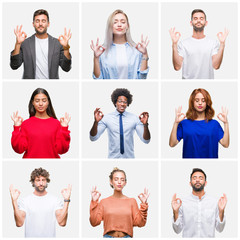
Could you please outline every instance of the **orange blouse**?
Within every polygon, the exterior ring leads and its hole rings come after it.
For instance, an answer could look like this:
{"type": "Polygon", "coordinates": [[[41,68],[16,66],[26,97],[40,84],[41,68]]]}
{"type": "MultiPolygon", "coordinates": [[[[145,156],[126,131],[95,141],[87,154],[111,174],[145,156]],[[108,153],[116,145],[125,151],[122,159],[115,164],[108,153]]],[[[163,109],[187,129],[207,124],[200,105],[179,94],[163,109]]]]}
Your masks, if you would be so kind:
{"type": "Polygon", "coordinates": [[[91,201],[90,208],[90,222],[92,226],[97,226],[104,220],[104,231],[103,235],[111,231],[120,231],[125,233],[133,237],[133,227],[135,226],[142,227],[146,225],[148,205],[147,203],[141,203],[139,210],[136,200],[133,198],[128,198],[124,199],[111,197],[103,199],[99,203],[95,201],[91,201]]]}

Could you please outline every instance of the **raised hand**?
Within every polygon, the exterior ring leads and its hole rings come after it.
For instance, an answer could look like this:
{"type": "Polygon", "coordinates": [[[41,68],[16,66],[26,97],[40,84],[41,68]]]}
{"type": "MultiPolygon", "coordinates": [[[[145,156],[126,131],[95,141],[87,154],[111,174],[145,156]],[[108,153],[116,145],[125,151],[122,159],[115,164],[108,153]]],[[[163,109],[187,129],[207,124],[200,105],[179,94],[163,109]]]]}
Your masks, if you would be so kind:
{"type": "Polygon", "coordinates": [[[172,27],[169,31],[172,41],[174,44],[178,44],[177,43],[179,40],[181,36],[180,32],[175,32],[175,26],[173,29],[172,27]]]}
{"type": "Polygon", "coordinates": [[[105,48],[101,45],[99,45],[99,38],[97,38],[97,41],[95,46],[92,39],[91,41],[90,48],[93,50],[94,54],[95,57],[98,58],[100,57],[105,50],[105,48]]]}
{"type": "Polygon", "coordinates": [[[16,36],[16,42],[17,44],[21,44],[26,39],[27,35],[23,30],[22,32],[22,25],[19,26],[21,27],[17,26],[15,30],[14,28],[14,33],[16,36]]]}
{"type": "Polygon", "coordinates": [[[217,36],[220,42],[220,43],[224,44],[229,33],[229,30],[225,28],[224,31],[225,32],[221,32],[217,33],[217,36]]]}
{"type": "Polygon", "coordinates": [[[172,203],[171,201],[172,208],[174,212],[178,212],[180,207],[181,207],[182,203],[181,199],[176,197],[176,193],[175,193],[172,198],[172,203]]]}
{"type": "Polygon", "coordinates": [[[149,41],[147,36],[144,41],[143,36],[142,34],[141,36],[141,42],[138,42],[136,46],[136,49],[144,55],[145,54],[147,54],[147,47],[150,41],[150,39],[149,41]]]}
{"type": "Polygon", "coordinates": [[[62,127],[67,127],[71,119],[71,118],[68,113],[65,113],[65,116],[61,118],[60,119],[60,123],[62,127]]]}
{"type": "Polygon", "coordinates": [[[144,188],[144,193],[140,193],[138,196],[138,197],[142,203],[147,203],[147,200],[150,194],[149,192],[148,194],[148,189],[144,188]]]}
{"type": "Polygon", "coordinates": [[[20,194],[20,191],[18,189],[14,189],[12,183],[9,188],[12,201],[16,201],[18,198],[20,194]]]}
{"type": "Polygon", "coordinates": [[[95,187],[92,187],[91,193],[92,201],[98,201],[101,195],[101,193],[97,191],[96,185],[95,187]]]}
{"type": "Polygon", "coordinates": [[[100,108],[96,108],[94,112],[94,117],[96,122],[98,122],[102,119],[104,115],[100,110],[100,108]]]}
{"type": "Polygon", "coordinates": [[[179,107],[177,108],[179,109],[175,109],[175,121],[176,123],[180,123],[184,118],[185,120],[186,115],[180,111],[182,111],[182,106],[181,106],[179,107]]]}
{"type": "Polygon", "coordinates": [[[144,125],[148,123],[148,120],[149,116],[148,112],[144,112],[140,114],[139,118],[140,120],[144,125]]]}
{"type": "Polygon", "coordinates": [[[13,119],[14,125],[15,126],[21,126],[22,122],[23,122],[23,118],[22,117],[18,115],[18,111],[15,112],[17,113],[13,113],[13,115],[11,117],[12,121],[13,119]]]}
{"type": "Polygon", "coordinates": [[[222,112],[217,115],[218,119],[224,123],[228,123],[227,114],[228,116],[228,109],[225,107],[220,108],[222,109],[222,112]]]}
{"type": "Polygon", "coordinates": [[[60,35],[58,39],[58,40],[63,47],[67,48],[69,45],[68,43],[71,38],[72,34],[70,28],[67,34],[67,31],[65,27],[64,29],[64,35],[60,35]]]}
{"type": "Polygon", "coordinates": [[[218,202],[218,206],[220,213],[222,210],[223,212],[225,208],[227,203],[227,198],[225,192],[222,197],[221,197],[218,202]]]}
{"type": "Polygon", "coordinates": [[[61,193],[64,199],[65,200],[69,200],[71,195],[72,185],[70,184],[68,184],[68,187],[62,190],[61,193]]]}

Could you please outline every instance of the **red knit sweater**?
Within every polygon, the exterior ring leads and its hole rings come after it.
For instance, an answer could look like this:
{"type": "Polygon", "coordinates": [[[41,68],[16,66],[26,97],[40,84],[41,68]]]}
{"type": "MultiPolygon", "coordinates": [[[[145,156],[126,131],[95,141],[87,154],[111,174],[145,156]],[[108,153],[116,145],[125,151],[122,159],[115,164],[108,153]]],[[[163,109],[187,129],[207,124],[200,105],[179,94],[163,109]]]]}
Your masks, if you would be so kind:
{"type": "Polygon", "coordinates": [[[14,130],[12,133],[12,137],[11,141],[13,150],[20,154],[24,152],[23,158],[61,158],[58,154],[62,154],[67,152],[69,148],[70,140],[70,132],[67,127],[62,127],[59,121],[51,117],[47,119],[42,119],[34,117],[30,117],[30,118],[24,121],[21,126],[14,126],[14,130]]]}

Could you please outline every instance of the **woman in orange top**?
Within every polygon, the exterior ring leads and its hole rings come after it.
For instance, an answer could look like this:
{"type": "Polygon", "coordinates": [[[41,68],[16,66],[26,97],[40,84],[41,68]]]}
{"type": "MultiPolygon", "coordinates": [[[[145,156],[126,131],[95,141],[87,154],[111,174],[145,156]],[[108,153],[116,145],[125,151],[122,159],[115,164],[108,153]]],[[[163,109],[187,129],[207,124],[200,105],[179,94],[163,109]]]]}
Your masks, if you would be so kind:
{"type": "Polygon", "coordinates": [[[140,209],[138,207],[136,200],[133,198],[128,198],[127,196],[123,195],[122,191],[127,182],[126,175],[124,171],[117,168],[114,168],[109,177],[110,179],[110,185],[114,190],[113,195],[107,198],[101,200],[100,203],[98,201],[101,195],[94,186],[91,192],[92,198],[90,206],[90,222],[92,226],[97,226],[104,220],[104,231],[103,238],[129,238],[133,237],[133,227],[136,226],[141,227],[145,226],[147,218],[147,214],[148,206],[147,200],[149,196],[148,190],[146,189],[137,197],[141,200],[140,209]]]}

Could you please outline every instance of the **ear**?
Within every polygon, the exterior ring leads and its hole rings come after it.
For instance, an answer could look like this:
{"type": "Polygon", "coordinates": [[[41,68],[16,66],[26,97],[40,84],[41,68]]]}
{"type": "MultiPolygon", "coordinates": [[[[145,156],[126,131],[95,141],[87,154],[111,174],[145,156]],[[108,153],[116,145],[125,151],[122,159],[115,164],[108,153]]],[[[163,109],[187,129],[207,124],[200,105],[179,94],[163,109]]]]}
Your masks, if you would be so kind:
{"type": "Polygon", "coordinates": [[[50,26],[50,22],[48,22],[48,28],[50,26]]]}
{"type": "Polygon", "coordinates": [[[112,187],[113,187],[112,180],[110,178],[109,182],[111,186],[112,187]]]}
{"type": "Polygon", "coordinates": [[[207,185],[207,181],[205,181],[205,188],[207,185]]]}
{"type": "Polygon", "coordinates": [[[207,26],[208,22],[207,20],[205,23],[205,26],[207,26]]]}
{"type": "Polygon", "coordinates": [[[192,21],[190,21],[190,25],[193,26],[192,23],[192,21]]]}

